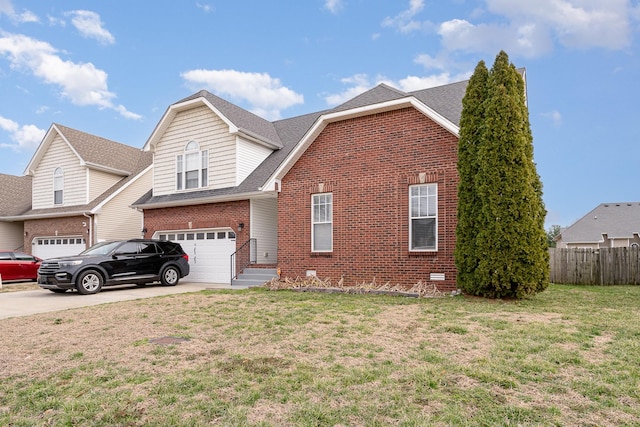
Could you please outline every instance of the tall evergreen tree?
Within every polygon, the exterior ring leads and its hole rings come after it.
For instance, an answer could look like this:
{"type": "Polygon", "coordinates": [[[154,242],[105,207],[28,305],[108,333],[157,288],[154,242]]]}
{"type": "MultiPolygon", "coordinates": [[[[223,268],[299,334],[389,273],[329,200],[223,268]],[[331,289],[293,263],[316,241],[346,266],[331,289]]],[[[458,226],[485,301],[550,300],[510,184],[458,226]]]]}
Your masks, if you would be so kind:
{"type": "MultiPolygon", "coordinates": [[[[480,139],[475,151],[477,172],[472,184],[464,184],[461,173],[461,188],[473,184],[477,199],[475,251],[470,261],[477,262],[475,270],[463,272],[462,289],[472,294],[490,297],[508,297],[521,298],[534,295],[548,287],[548,256],[544,226],[545,209],[542,200],[542,185],[533,160],[533,147],[523,80],[504,52],[499,52],[487,80],[487,93],[481,109],[484,115],[479,129],[480,139]]],[[[461,119],[461,137],[466,122],[461,119]]],[[[460,215],[465,215],[468,209],[463,209],[460,215]]],[[[459,265],[473,266],[459,261],[459,265]]]]}
{"type": "Polygon", "coordinates": [[[460,182],[458,190],[458,204],[455,255],[455,260],[458,271],[457,279],[458,287],[464,290],[473,289],[474,279],[474,273],[479,263],[479,256],[476,252],[476,237],[478,233],[478,217],[480,213],[481,202],[475,188],[475,179],[478,173],[477,152],[482,132],[484,117],[483,109],[487,94],[487,88],[489,73],[484,61],[479,61],[468,84],[462,103],[463,109],[460,121],[460,134],[458,146],[458,171],[460,178],[460,182]]]}

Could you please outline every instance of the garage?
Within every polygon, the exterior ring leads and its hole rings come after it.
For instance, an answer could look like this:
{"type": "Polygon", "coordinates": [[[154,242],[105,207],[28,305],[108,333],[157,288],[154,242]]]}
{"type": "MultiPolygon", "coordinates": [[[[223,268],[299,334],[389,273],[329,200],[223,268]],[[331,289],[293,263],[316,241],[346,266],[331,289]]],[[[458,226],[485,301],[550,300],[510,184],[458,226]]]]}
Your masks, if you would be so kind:
{"type": "Polygon", "coordinates": [[[43,259],[53,258],[65,256],[76,255],[86,249],[86,244],[85,239],[80,236],[56,236],[54,237],[37,237],[32,243],[32,255],[36,256],[43,259]]]}
{"type": "Polygon", "coordinates": [[[231,279],[231,272],[230,257],[236,250],[236,234],[230,229],[200,229],[198,230],[176,230],[156,233],[155,237],[179,243],[189,256],[190,274],[186,277],[187,281],[196,282],[229,284],[231,279]]]}

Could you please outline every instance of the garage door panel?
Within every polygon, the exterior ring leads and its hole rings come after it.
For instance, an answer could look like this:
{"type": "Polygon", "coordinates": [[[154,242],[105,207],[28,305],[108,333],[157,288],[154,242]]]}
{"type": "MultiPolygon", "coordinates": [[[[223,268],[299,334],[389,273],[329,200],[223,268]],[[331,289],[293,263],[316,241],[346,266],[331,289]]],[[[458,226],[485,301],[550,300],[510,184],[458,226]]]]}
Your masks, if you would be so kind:
{"type": "Polygon", "coordinates": [[[216,283],[230,283],[231,268],[229,259],[236,249],[235,235],[231,230],[213,229],[204,230],[174,231],[158,233],[159,238],[173,241],[180,244],[185,251],[189,255],[190,273],[186,280],[195,282],[216,283]]]}
{"type": "Polygon", "coordinates": [[[32,243],[32,255],[45,259],[76,255],[86,249],[86,243],[83,237],[75,236],[67,236],[65,237],[57,236],[55,237],[50,237],[36,238],[32,243]]]}

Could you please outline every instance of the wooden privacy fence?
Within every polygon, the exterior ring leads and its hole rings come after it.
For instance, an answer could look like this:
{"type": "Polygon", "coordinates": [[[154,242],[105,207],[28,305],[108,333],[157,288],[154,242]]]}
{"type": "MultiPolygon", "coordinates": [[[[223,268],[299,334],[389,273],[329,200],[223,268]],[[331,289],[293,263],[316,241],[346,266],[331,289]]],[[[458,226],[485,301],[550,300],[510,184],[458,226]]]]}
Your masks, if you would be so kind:
{"type": "Polygon", "coordinates": [[[566,284],[595,285],[640,285],[640,250],[636,248],[619,247],[619,248],[585,249],[566,249],[550,248],[550,279],[551,283],[566,284]]]}

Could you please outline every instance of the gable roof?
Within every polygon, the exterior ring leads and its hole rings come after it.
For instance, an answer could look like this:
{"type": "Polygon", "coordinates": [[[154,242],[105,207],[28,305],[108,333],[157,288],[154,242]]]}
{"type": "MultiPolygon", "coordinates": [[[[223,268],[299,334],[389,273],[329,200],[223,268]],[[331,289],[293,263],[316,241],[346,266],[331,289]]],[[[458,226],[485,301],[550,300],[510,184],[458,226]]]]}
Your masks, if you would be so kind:
{"type": "Polygon", "coordinates": [[[93,169],[101,170],[123,176],[131,175],[137,165],[140,150],[133,147],[58,124],[53,123],[49,129],[28,165],[24,173],[26,175],[33,175],[37,166],[45,155],[54,139],[59,135],[68,145],[74,153],[81,164],[93,169]]]}
{"type": "Polygon", "coordinates": [[[632,238],[634,234],[640,234],[640,202],[626,202],[622,203],[602,203],[572,225],[563,230],[560,235],[563,243],[591,243],[603,241],[603,234],[605,234],[610,238],[632,238]]]}
{"type": "Polygon", "coordinates": [[[262,118],[205,90],[202,90],[171,105],[166,111],[142,149],[150,150],[157,142],[178,112],[193,108],[194,105],[200,104],[208,107],[229,126],[229,133],[238,134],[274,149],[283,148],[280,138],[272,122],[262,118]]]}
{"type": "Polygon", "coordinates": [[[280,144],[239,186],[212,190],[205,190],[154,196],[151,191],[133,204],[137,207],[149,208],[218,202],[230,200],[236,200],[240,197],[258,197],[275,182],[306,149],[303,145],[310,144],[318,133],[330,122],[368,114],[413,106],[456,135],[462,109],[462,102],[468,81],[408,93],[391,87],[383,83],[333,108],[277,121],[269,122],[206,91],[201,91],[179,101],[168,109],[145,146],[149,150],[169,123],[171,110],[190,108],[190,103],[200,102],[224,114],[237,128],[249,129],[253,132],[264,132],[264,139],[277,140],[280,144]]]}
{"type": "Polygon", "coordinates": [[[15,176],[0,173],[0,217],[10,217],[19,215],[31,208],[32,180],[31,176],[15,176]]]}

